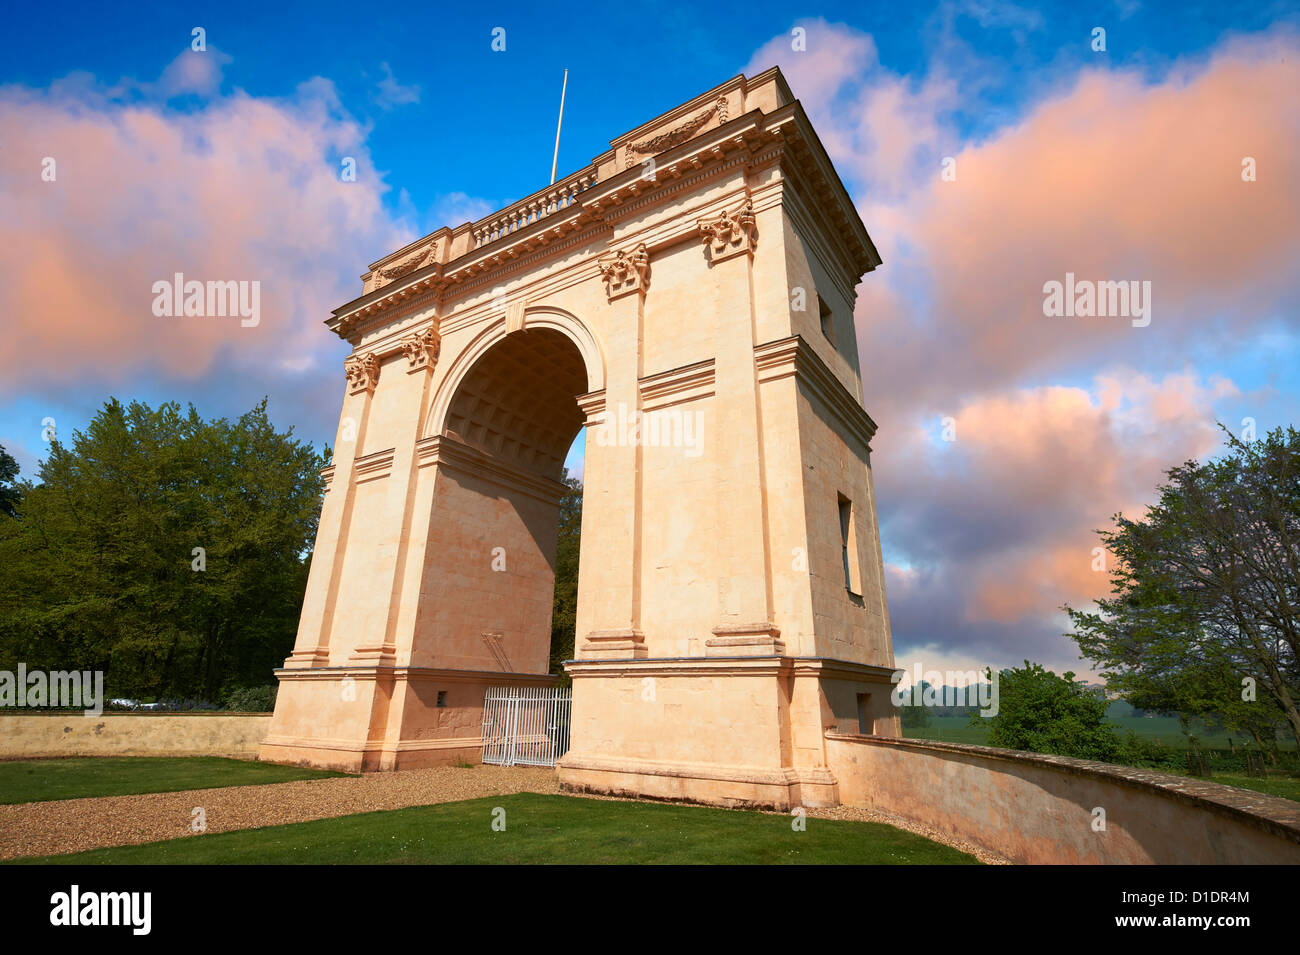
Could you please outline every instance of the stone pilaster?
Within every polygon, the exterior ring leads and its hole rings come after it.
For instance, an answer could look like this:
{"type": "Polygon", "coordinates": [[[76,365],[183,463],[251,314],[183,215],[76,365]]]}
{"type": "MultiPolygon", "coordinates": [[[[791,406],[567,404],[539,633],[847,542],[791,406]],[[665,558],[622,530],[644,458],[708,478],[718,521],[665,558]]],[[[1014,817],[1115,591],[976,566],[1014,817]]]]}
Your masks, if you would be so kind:
{"type": "Polygon", "coordinates": [[[405,367],[405,375],[395,375],[387,386],[400,392],[401,404],[410,411],[402,416],[403,428],[396,435],[390,474],[387,479],[385,511],[377,547],[380,565],[379,584],[390,597],[385,603],[387,613],[374,621],[374,629],[366,633],[349,658],[350,665],[368,664],[390,665],[396,661],[398,616],[402,607],[406,565],[411,550],[417,470],[416,449],[430,400],[430,385],[440,352],[441,340],[436,318],[432,324],[404,337],[400,343],[403,357],[394,364],[405,367]]]}
{"type": "Polygon", "coordinates": [[[711,637],[706,640],[706,656],[747,656],[782,652],[783,648],[773,618],[761,445],[762,432],[754,357],[755,325],[752,268],[758,238],[755,215],[747,198],[736,207],[699,222],[699,230],[712,275],[718,311],[715,344],[715,408],[720,425],[714,440],[718,508],[716,516],[720,544],[717,551],[717,614],[711,637]]]}
{"type": "Polygon", "coordinates": [[[327,477],[328,483],[318,528],[295,648],[285,662],[286,668],[328,666],[330,630],[351,517],[354,492],[354,465],[364,441],[371,403],[379,377],[380,362],[374,354],[354,354],[345,361],[347,388],[334,445],[334,460],[327,477]]]}
{"type": "Polygon", "coordinates": [[[649,285],[649,257],[643,244],[628,252],[620,251],[599,260],[610,310],[607,385],[603,395],[586,396],[581,402],[588,417],[582,527],[584,545],[580,553],[580,579],[594,581],[594,586],[583,586],[587,600],[579,605],[575,652],[578,659],[646,657],[647,651],[641,625],[641,448],[638,442],[629,442],[623,424],[640,411],[640,376],[645,296],[649,285]]]}

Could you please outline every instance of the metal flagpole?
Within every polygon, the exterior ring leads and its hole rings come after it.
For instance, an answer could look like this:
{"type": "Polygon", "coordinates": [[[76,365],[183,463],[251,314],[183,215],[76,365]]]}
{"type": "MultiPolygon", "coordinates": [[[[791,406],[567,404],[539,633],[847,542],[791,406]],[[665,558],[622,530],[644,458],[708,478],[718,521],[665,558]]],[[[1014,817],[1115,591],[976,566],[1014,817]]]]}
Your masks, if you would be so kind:
{"type": "Polygon", "coordinates": [[[567,77],[568,71],[566,67],[564,71],[564,79],[562,89],[562,93],[557,131],[550,184],[554,184],[556,176],[556,169],[558,161],[558,149],[563,116],[564,102],[567,89],[567,77]]]}

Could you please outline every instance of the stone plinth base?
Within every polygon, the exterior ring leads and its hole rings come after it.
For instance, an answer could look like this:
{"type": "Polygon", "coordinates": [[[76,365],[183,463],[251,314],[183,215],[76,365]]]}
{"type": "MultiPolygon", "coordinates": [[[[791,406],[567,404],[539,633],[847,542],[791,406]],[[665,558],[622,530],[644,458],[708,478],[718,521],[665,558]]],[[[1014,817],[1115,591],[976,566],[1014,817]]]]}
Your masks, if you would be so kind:
{"type": "Polygon", "coordinates": [[[557,764],[562,789],[570,791],[628,795],[738,807],[834,806],[839,803],[838,783],[827,766],[824,735],[828,728],[861,719],[878,720],[880,733],[898,733],[888,707],[890,669],[838,661],[771,655],[660,659],[586,660],[569,662],[566,669],[573,679],[572,750],[557,764]]]}
{"type": "Polygon", "coordinates": [[[759,767],[661,763],[624,759],[585,759],[579,756],[566,756],[560,763],[559,772],[562,789],[570,792],[607,794],[726,806],[733,808],[751,807],[789,809],[796,806],[817,807],[839,805],[838,790],[834,777],[825,770],[770,769],[759,767]]]}
{"type": "Polygon", "coordinates": [[[349,666],[283,669],[276,672],[280,683],[273,723],[257,754],[261,760],[356,772],[378,770],[384,771],[480,761],[484,694],[489,686],[553,686],[557,680],[554,675],[386,666],[349,666]]]}

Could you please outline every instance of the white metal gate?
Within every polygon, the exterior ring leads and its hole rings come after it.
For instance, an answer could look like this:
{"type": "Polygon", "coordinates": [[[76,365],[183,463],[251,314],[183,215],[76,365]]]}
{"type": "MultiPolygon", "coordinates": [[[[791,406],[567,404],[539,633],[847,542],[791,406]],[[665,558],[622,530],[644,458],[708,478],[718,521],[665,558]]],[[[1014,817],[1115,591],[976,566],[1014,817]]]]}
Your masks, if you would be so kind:
{"type": "Polygon", "coordinates": [[[482,738],[482,762],[486,764],[552,766],[569,748],[571,689],[552,687],[489,687],[485,692],[482,738]]]}

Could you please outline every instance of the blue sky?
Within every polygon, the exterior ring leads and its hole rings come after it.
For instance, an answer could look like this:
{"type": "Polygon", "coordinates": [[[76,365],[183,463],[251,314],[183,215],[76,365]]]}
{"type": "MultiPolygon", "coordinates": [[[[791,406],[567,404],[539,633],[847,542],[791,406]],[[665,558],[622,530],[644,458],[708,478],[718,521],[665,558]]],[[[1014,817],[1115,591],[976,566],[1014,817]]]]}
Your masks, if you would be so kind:
{"type": "Polygon", "coordinates": [[[102,4],[25,5],[6,12],[9,29],[0,81],[39,88],[74,73],[87,72],[102,81],[154,79],[189,44],[192,27],[205,27],[209,46],[231,57],[224,83],[260,97],[284,96],[313,75],[331,79],[345,108],[371,126],[367,142],[391,190],[384,199],[396,213],[414,210],[421,228],[431,232],[459,192],[502,205],[543,185],[549,174],[562,72],[571,69],[559,173],[584,166],[613,137],[744,69],[756,49],[798,23],[816,17],[873,34],[884,66],[903,75],[924,75],[949,34],[999,66],[1002,76],[971,76],[980,87],[959,127],[963,136],[978,138],[1019,115],[1025,104],[1089,61],[1088,37],[1094,25],[1109,26],[1108,61],[1161,72],[1172,58],[1205,51],[1229,31],[1250,32],[1297,16],[1295,4],[1149,3],[1012,5],[990,2],[958,4],[824,3],[803,7],[764,2],[698,5],[612,5],[585,13],[534,4],[404,5],[388,10],[329,3],[223,3],[137,3],[129,10],[102,4]],[[379,87],[389,77],[402,89],[418,87],[418,101],[393,105],[379,87]],[[506,52],[492,52],[492,30],[506,29],[506,52]]]}

